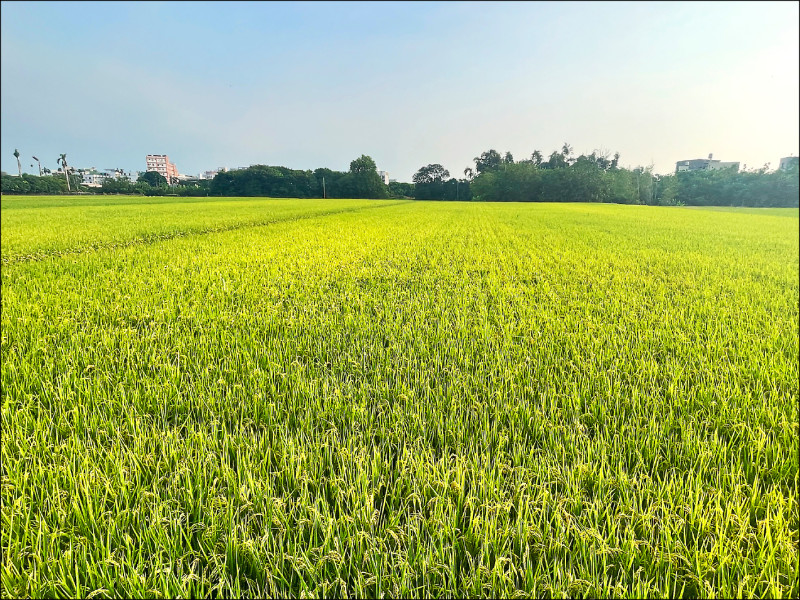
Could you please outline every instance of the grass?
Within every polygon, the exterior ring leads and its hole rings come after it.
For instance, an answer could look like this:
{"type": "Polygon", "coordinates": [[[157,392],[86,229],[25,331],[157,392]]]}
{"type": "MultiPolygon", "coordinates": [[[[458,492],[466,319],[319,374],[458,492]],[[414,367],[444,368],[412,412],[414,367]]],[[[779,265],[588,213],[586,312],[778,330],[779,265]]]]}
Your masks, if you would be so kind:
{"type": "Polygon", "coordinates": [[[258,200],[146,205],[8,207],[2,198],[2,596],[221,596],[794,597],[798,596],[798,219],[772,215],[625,206],[258,200]],[[208,233],[222,214],[235,229],[208,233]],[[192,232],[162,240],[148,235],[165,231],[192,232]]]}

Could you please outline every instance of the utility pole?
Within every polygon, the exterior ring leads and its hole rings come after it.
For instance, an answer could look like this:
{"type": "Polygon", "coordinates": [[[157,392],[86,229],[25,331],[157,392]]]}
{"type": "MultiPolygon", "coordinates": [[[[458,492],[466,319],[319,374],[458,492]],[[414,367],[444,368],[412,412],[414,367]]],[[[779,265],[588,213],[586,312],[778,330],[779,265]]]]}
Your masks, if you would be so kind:
{"type": "Polygon", "coordinates": [[[39,175],[41,178],[42,174],[42,168],[40,162],[40,161],[36,156],[32,156],[33,159],[37,162],[39,171],[39,175]]]}
{"type": "Polygon", "coordinates": [[[654,177],[653,180],[653,205],[657,205],[657,189],[658,177],[654,177]]]}
{"type": "Polygon", "coordinates": [[[637,204],[641,202],[640,187],[640,174],[641,174],[639,169],[637,169],[637,204]]]}
{"type": "Polygon", "coordinates": [[[326,196],[325,179],[323,175],[322,181],[323,185],[323,197],[325,200],[326,196]]]}

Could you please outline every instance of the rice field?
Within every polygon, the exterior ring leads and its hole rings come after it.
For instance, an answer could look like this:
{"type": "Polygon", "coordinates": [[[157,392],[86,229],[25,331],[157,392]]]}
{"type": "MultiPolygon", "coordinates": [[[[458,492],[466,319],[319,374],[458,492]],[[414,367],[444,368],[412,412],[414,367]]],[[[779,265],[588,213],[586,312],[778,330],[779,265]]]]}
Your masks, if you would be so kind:
{"type": "Polygon", "coordinates": [[[567,597],[797,597],[800,593],[798,494],[798,309],[800,285],[798,210],[743,211],[581,204],[499,204],[346,200],[63,198],[2,198],[2,573],[2,597],[567,597]]]}

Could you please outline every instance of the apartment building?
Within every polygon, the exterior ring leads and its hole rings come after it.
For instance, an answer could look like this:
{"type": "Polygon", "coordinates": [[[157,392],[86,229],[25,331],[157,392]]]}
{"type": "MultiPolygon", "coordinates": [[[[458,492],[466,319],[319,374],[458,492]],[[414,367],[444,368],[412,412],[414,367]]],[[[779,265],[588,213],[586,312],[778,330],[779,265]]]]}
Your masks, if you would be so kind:
{"type": "Polygon", "coordinates": [[[390,181],[389,176],[389,172],[385,171],[378,171],[378,174],[381,179],[385,185],[388,185],[390,181]]]}
{"type": "Polygon", "coordinates": [[[146,155],[146,172],[154,171],[160,173],[171,185],[178,177],[179,173],[176,165],[170,162],[167,155],[152,154],[154,155],[146,155]]]}
{"type": "Polygon", "coordinates": [[[800,157],[795,156],[786,157],[780,158],[779,166],[779,170],[786,171],[796,168],[800,165],[800,157]]]}

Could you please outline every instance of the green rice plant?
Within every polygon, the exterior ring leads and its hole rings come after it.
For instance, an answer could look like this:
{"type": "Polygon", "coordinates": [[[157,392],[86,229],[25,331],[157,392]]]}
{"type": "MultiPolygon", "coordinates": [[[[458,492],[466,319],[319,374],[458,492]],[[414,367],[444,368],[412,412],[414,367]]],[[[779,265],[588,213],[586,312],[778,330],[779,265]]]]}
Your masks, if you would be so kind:
{"type": "Polygon", "coordinates": [[[3,263],[33,260],[55,255],[70,254],[102,248],[113,248],[156,242],[184,236],[211,233],[363,208],[369,206],[390,206],[394,202],[361,200],[328,201],[322,200],[205,198],[203,202],[149,197],[89,197],[75,198],[54,196],[46,197],[24,197],[5,196],[2,202],[3,213],[1,250],[3,263]]]}
{"type": "MultiPolygon", "coordinates": [[[[206,203],[117,206],[95,213],[64,209],[63,248],[83,251],[10,260],[2,265],[2,572],[3,596],[94,597],[254,596],[459,597],[796,597],[798,593],[798,308],[798,217],[639,206],[332,201],[215,201],[206,203]],[[157,231],[156,222],[194,233],[146,243],[107,245],[157,231]],[[146,208],[148,219],[129,230],[113,217],[146,208]],[[220,212],[229,211],[228,230],[212,232],[220,212]],[[70,238],[69,213],[79,224],[70,238]],[[97,230],[99,244],[82,236],[97,230]]],[[[58,245],[17,242],[2,257],[19,257],[58,245]]],[[[31,208],[7,208],[3,198],[3,239],[13,229],[5,215],[31,208]]]]}

